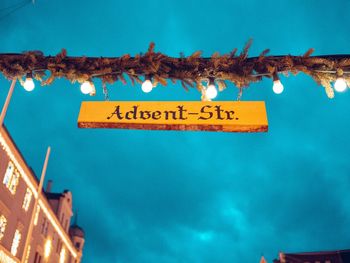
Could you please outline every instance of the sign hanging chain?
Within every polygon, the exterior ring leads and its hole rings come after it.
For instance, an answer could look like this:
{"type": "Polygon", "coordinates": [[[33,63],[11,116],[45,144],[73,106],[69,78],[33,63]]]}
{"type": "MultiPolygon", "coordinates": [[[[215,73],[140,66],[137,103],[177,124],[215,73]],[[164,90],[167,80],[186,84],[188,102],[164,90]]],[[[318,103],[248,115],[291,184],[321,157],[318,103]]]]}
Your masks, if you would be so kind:
{"type": "Polygon", "coordinates": [[[106,83],[103,82],[102,87],[103,85],[103,92],[105,101],[109,101],[110,100],[109,97],[108,89],[107,88],[106,83]]]}
{"type": "Polygon", "coordinates": [[[241,101],[241,100],[243,93],[243,88],[241,87],[240,86],[239,91],[237,98],[237,101],[241,101]]]}

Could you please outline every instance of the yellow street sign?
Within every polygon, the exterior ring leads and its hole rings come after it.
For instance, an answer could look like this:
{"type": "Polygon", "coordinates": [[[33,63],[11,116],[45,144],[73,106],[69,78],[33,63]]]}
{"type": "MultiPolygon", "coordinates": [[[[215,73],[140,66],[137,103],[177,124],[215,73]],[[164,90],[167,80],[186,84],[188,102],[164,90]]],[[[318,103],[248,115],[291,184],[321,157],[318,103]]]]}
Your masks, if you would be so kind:
{"type": "Polygon", "coordinates": [[[201,102],[185,102],[181,101],[173,102],[127,102],[110,101],[106,102],[82,102],[78,122],[78,128],[111,128],[132,129],[155,130],[189,130],[212,131],[235,132],[267,132],[268,125],[265,102],[261,101],[249,101],[225,102],[221,101],[201,102]]]}

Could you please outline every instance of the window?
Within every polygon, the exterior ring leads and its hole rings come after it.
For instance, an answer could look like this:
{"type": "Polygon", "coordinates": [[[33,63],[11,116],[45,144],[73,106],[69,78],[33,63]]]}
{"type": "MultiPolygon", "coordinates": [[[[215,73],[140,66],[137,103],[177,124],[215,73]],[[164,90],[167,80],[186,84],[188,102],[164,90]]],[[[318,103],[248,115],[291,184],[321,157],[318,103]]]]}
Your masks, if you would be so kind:
{"type": "Polygon", "coordinates": [[[43,221],[41,225],[41,234],[45,234],[44,233],[46,223],[46,219],[44,216],[43,221]]]}
{"type": "Polygon", "coordinates": [[[43,222],[41,226],[41,234],[44,234],[42,235],[47,236],[48,232],[49,222],[46,218],[43,218],[43,222]]]}
{"type": "Polygon", "coordinates": [[[64,228],[67,233],[68,230],[68,219],[65,220],[64,228]]]}
{"type": "Polygon", "coordinates": [[[37,252],[36,251],[34,259],[34,263],[41,263],[41,255],[37,252]]]}
{"type": "Polygon", "coordinates": [[[76,242],[75,245],[76,248],[79,249],[80,249],[80,242],[76,242]]]}
{"type": "Polygon", "coordinates": [[[35,227],[38,223],[39,216],[40,212],[40,207],[38,204],[35,214],[34,223],[35,227]]]}
{"type": "Polygon", "coordinates": [[[60,221],[63,226],[64,220],[64,213],[62,213],[61,216],[61,220],[60,221]]]}
{"type": "Polygon", "coordinates": [[[13,174],[14,170],[14,166],[12,162],[9,162],[5,174],[3,181],[3,184],[7,186],[8,186],[11,180],[11,178],[13,174]]]}
{"type": "Polygon", "coordinates": [[[61,242],[60,238],[58,238],[57,243],[56,249],[56,253],[59,253],[61,244],[61,242]]]}
{"type": "Polygon", "coordinates": [[[22,208],[26,211],[28,211],[32,197],[32,193],[30,189],[28,188],[27,188],[23,203],[22,208]]]}
{"type": "Polygon", "coordinates": [[[3,238],[5,231],[7,223],[7,220],[5,216],[3,215],[1,215],[0,218],[0,241],[3,238]]]}
{"type": "Polygon", "coordinates": [[[19,245],[21,238],[21,234],[19,230],[17,229],[16,229],[13,240],[11,248],[11,254],[14,256],[16,256],[19,245]]]}
{"type": "Polygon", "coordinates": [[[8,164],[3,181],[3,183],[9,190],[13,196],[16,192],[16,188],[18,184],[19,180],[19,174],[17,170],[15,169],[14,164],[10,161],[8,164]]]}
{"type": "Polygon", "coordinates": [[[44,255],[46,259],[50,256],[52,247],[52,241],[50,238],[46,240],[44,248],[44,255]]]}
{"type": "Polygon", "coordinates": [[[45,232],[45,236],[49,235],[48,234],[49,222],[50,221],[46,220],[46,225],[45,232]]]}
{"type": "Polygon", "coordinates": [[[60,252],[60,256],[59,263],[65,263],[66,257],[66,251],[64,247],[63,247],[60,252]]]}

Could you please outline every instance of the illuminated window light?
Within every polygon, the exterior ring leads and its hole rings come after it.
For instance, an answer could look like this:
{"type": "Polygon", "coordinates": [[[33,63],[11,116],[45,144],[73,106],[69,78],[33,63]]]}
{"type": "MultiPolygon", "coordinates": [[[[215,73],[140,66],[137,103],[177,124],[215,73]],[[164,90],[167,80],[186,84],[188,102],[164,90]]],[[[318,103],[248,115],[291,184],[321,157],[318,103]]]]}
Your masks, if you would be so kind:
{"type": "Polygon", "coordinates": [[[20,176],[18,171],[16,169],[11,180],[11,182],[9,188],[10,191],[13,196],[16,192],[16,189],[19,182],[19,178],[20,176]]]}
{"type": "Polygon", "coordinates": [[[32,193],[29,188],[27,188],[23,203],[22,208],[26,211],[28,211],[32,197],[32,193]]]}
{"type": "Polygon", "coordinates": [[[28,176],[24,171],[20,164],[19,163],[16,159],[5,139],[0,132],[0,142],[4,151],[6,152],[10,160],[14,163],[15,167],[19,170],[22,177],[27,185],[32,191],[33,192],[35,197],[37,197],[37,193],[36,188],[31,181],[28,176]]]}
{"type": "Polygon", "coordinates": [[[50,256],[52,247],[52,241],[50,238],[46,240],[44,248],[44,257],[47,258],[50,256]]]}
{"type": "Polygon", "coordinates": [[[8,164],[3,181],[3,184],[8,188],[12,195],[13,195],[16,193],[16,189],[19,181],[19,174],[17,170],[15,169],[14,164],[10,161],[8,164]]]}
{"type": "Polygon", "coordinates": [[[17,263],[19,262],[13,259],[3,251],[1,249],[0,252],[0,262],[7,263],[17,263]]]}
{"type": "Polygon", "coordinates": [[[65,263],[66,259],[66,251],[64,247],[63,247],[60,252],[60,256],[59,263],[65,263]]]}
{"type": "Polygon", "coordinates": [[[17,229],[16,229],[12,243],[11,250],[11,254],[14,256],[16,256],[18,251],[18,249],[20,242],[21,238],[21,234],[19,230],[17,229]]]}
{"type": "Polygon", "coordinates": [[[40,207],[38,204],[36,211],[34,219],[34,225],[35,227],[38,223],[39,216],[40,212],[40,207]]]}
{"type": "Polygon", "coordinates": [[[3,184],[6,185],[7,188],[9,188],[9,186],[12,176],[14,172],[14,166],[12,162],[10,161],[8,164],[5,174],[3,181],[3,184]]]}
{"type": "Polygon", "coordinates": [[[7,221],[6,217],[3,215],[1,215],[0,218],[0,241],[3,237],[6,229],[7,221]]]}

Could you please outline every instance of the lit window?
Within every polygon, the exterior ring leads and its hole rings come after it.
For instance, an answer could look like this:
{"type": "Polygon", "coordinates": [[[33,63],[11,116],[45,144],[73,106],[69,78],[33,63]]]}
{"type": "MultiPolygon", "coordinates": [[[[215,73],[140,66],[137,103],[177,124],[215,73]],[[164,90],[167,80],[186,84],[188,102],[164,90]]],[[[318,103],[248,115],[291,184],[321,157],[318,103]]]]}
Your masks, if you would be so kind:
{"type": "Polygon", "coordinates": [[[21,238],[21,234],[19,230],[17,229],[15,232],[11,248],[11,254],[14,256],[16,256],[19,245],[21,238]]]}
{"type": "Polygon", "coordinates": [[[30,189],[28,187],[24,198],[24,199],[22,207],[25,211],[28,211],[32,197],[32,193],[30,189]]]}
{"type": "Polygon", "coordinates": [[[14,195],[16,193],[16,189],[19,181],[19,172],[16,170],[13,175],[11,181],[9,189],[12,194],[14,195]]]}
{"type": "Polygon", "coordinates": [[[45,243],[44,254],[45,258],[48,258],[50,256],[52,244],[52,240],[51,239],[47,239],[45,243]]]}
{"type": "Polygon", "coordinates": [[[7,223],[7,220],[5,216],[1,215],[0,218],[0,241],[3,238],[5,231],[7,223]]]}
{"type": "Polygon", "coordinates": [[[66,251],[64,247],[63,247],[60,252],[60,259],[59,263],[64,263],[66,258],[66,251]]]}
{"type": "Polygon", "coordinates": [[[14,165],[12,162],[9,162],[5,174],[3,181],[3,183],[9,190],[13,196],[16,192],[16,188],[18,184],[19,180],[19,174],[17,170],[15,170],[14,165]]]}
{"type": "Polygon", "coordinates": [[[36,226],[38,222],[40,211],[40,207],[38,204],[36,211],[34,221],[34,225],[36,226]]]}
{"type": "Polygon", "coordinates": [[[3,181],[3,184],[7,186],[9,188],[10,183],[12,176],[14,172],[14,164],[11,162],[9,162],[5,174],[3,181]]]}

